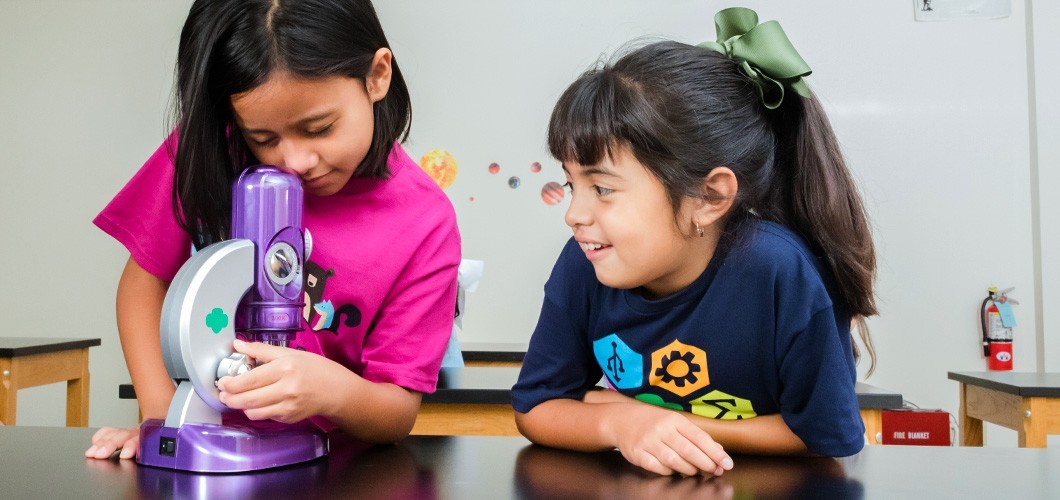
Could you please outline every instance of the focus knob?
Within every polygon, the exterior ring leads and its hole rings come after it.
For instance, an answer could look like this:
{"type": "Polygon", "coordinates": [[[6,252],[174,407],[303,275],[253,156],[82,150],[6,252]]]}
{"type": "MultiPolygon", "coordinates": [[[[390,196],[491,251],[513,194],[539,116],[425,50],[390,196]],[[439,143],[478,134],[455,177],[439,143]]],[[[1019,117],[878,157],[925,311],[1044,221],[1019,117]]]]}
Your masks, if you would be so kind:
{"type": "Polygon", "coordinates": [[[217,379],[227,376],[237,376],[245,373],[255,367],[253,359],[245,354],[239,353],[233,353],[220,361],[217,372],[217,379]]]}

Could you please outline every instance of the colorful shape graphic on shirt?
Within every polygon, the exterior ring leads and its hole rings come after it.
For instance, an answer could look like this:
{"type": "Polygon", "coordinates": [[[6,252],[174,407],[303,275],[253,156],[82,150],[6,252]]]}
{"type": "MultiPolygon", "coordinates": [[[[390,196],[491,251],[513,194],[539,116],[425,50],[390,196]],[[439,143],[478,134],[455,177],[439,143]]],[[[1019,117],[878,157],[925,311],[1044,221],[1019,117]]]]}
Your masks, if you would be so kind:
{"type": "Polygon", "coordinates": [[[633,350],[615,333],[594,341],[593,346],[594,354],[609,383],[617,389],[627,389],[639,387],[643,384],[643,356],[633,350]]]}
{"type": "Polygon", "coordinates": [[[758,416],[749,400],[730,395],[718,390],[714,390],[709,393],[691,402],[691,413],[705,417],[726,420],[739,420],[751,418],[758,416]]]}
{"type": "Polygon", "coordinates": [[[679,341],[675,340],[668,345],[652,353],[652,363],[650,379],[650,385],[659,387],[680,396],[685,396],[709,385],[706,353],[700,348],[684,344],[679,341]]]}
{"type": "Polygon", "coordinates": [[[684,411],[683,407],[680,404],[667,402],[658,395],[647,393],[635,395],[635,399],[654,405],[665,408],[680,411],[684,411]]]}
{"type": "Polygon", "coordinates": [[[427,152],[420,160],[418,165],[443,189],[449,187],[454,181],[458,171],[458,165],[454,156],[446,150],[440,149],[435,149],[427,152]]]}

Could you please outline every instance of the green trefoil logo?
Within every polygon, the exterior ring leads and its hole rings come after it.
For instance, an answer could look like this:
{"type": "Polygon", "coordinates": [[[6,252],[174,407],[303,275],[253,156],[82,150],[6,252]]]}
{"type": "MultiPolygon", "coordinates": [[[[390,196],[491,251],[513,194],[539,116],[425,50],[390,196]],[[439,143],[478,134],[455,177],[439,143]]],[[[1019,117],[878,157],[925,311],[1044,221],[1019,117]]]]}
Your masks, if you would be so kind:
{"type": "Polygon", "coordinates": [[[214,308],[206,317],[206,326],[210,328],[215,334],[217,334],[228,325],[229,321],[228,317],[221,308],[214,308]]]}

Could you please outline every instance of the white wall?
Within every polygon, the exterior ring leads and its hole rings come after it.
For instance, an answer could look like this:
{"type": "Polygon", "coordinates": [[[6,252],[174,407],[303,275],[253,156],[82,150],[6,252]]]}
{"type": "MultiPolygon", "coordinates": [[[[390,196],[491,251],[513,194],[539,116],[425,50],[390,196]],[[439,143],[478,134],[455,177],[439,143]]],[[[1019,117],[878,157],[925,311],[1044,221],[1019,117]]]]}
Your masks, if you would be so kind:
{"type": "MultiPolygon", "coordinates": [[[[90,350],[90,425],[131,424],[137,419],[135,402],[117,400],[117,384],[129,381],[115,328],[114,291],[127,254],[124,248],[89,223],[164,137],[162,119],[167,108],[180,26],[187,11],[187,2],[0,0],[0,173],[0,238],[4,238],[2,259],[10,265],[9,283],[17,284],[4,292],[0,313],[7,320],[0,335],[38,337],[99,337],[104,344],[90,350]]],[[[55,384],[19,392],[18,424],[64,425],[65,386],[55,384]]]]}
{"type": "MultiPolygon", "coordinates": [[[[878,244],[880,316],[870,323],[881,361],[871,383],[901,392],[917,405],[957,412],[957,383],[946,380],[946,370],[983,370],[977,339],[976,310],[987,285],[1017,286],[1016,370],[1035,371],[1040,354],[1046,369],[1060,370],[1060,337],[1044,327],[1060,325],[1059,204],[1048,196],[1059,187],[1060,103],[1041,89],[1058,88],[1060,67],[1040,48],[1034,58],[1037,143],[1032,144],[1025,2],[1014,0],[1011,18],[942,23],[913,23],[912,2],[770,2],[744,1],[767,19],[779,19],[815,73],[808,79],[824,101],[865,197],[878,244]],[[1032,152],[1037,158],[1040,197],[1032,198],[1032,152]],[[1036,296],[1035,248],[1041,248],[1041,296],[1036,296]],[[1035,208],[1042,225],[1035,231],[1035,208]]],[[[8,321],[7,336],[101,336],[104,346],[92,349],[92,425],[129,425],[135,421],[135,404],[116,400],[116,385],[128,381],[113,320],[113,292],[127,253],[89,222],[162,139],[178,34],[189,2],[1,0],[0,9],[0,168],[8,181],[0,185],[0,225],[18,292],[6,293],[0,312],[8,321]]],[[[551,107],[565,86],[603,54],[609,54],[630,39],[648,35],[693,42],[714,38],[712,16],[722,1],[540,0],[532,2],[379,0],[376,5],[411,89],[414,105],[413,135],[407,149],[414,158],[435,147],[450,150],[461,164],[458,179],[447,191],[457,209],[466,257],[486,260],[486,273],[478,293],[469,294],[463,341],[526,342],[535,322],[545,279],[568,232],[561,219],[566,203],[547,207],[539,198],[540,185],[563,176],[545,149],[544,134],[551,107]],[[506,187],[511,174],[523,179],[519,190],[506,187]],[[485,171],[491,161],[503,166],[498,176],[485,171]],[[529,172],[534,160],[545,165],[541,174],[529,172]]],[[[62,426],[62,387],[54,386],[21,392],[18,422],[62,426]]],[[[1060,20],[1056,4],[1034,2],[1033,41],[1041,47],[1057,47],[1057,34],[1046,31],[1060,20]]],[[[988,428],[988,444],[1013,445],[1012,440],[988,428]]]]}
{"type": "Polygon", "coordinates": [[[1034,0],[1033,5],[1032,33],[1034,46],[1033,65],[1036,92],[1034,120],[1036,127],[1035,142],[1036,159],[1038,216],[1040,220],[1041,272],[1042,293],[1041,300],[1042,329],[1046,333],[1042,337],[1041,355],[1044,371],[1060,372],[1060,197],[1055,196],[1060,190],[1060,92],[1060,60],[1055,52],[1055,47],[1060,47],[1060,33],[1055,29],[1060,19],[1060,3],[1048,0],[1034,0]]]}
{"type": "MultiPolygon", "coordinates": [[[[1060,372],[1060,197],[1055,196],[1060,190],[1060,96],[1055,89],[1060,89],[1060,61],[1055,52],[1055,47],[1060,47],[1060,33],[1055,29],[1060,22],[1060,3],[1049,0],[1035,0],[1030,2],[1033,16],[1028,23],[1033,41],[1032,55],[1035,93],[1033,123],[1036,128],[1032,150],[1035,154],[1034,171],[1037,175],[1036,194],[1038,226],[1040,282],[1038,347],[1042,371],[1060,372]]],[[[1049,436],[1049,446],[1060,446],[1060,435],[1049,436]]]]}

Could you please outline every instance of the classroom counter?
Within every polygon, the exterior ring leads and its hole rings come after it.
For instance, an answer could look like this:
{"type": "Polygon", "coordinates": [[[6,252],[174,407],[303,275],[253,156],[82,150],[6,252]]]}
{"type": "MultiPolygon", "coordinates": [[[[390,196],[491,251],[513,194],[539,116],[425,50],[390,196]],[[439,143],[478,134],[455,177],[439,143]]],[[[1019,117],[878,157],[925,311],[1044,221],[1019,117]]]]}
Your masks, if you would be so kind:
{"type": "Polygon", "coordinates": [[[719,478],[665,478],[648,474],[626,463],[617,452],[585,454],[532,446],[524,438],[473,436],[445,437],[415,436],[395,445],[368,447],[335,434],[330,456],[305,464],[248,474],[204,475],[141,467],[130,461],[85,459],[83,453],[95,428],[0,427],[0,496],[6,499],[41,498],[280,498],[295,497],[455,499],[552,498],[745,498],[1022,498],[1056,498],[1060,493],[1060,449],[868,446],[860,454],[843,459],[734,456],[735,468],[719,478]],[[1003,471],[988,464],[1004,464],[1003,471]]]}
{"type": "MultiPolygon", "coordinates": [[[[441,368],[436,393],[424,395],[424,403],[475,404],[511,404],[511,388],[518,379],[520,367],[487,367],[441,368]]],[[[857,381],[855,388],[860,409],[902,409],[903,399],[901,394],[876,387],[857,381]]],[[[597,384],[602,387],[606,384],[602,380],[597,384]]]]}

